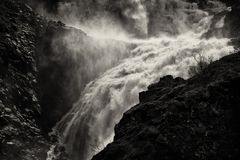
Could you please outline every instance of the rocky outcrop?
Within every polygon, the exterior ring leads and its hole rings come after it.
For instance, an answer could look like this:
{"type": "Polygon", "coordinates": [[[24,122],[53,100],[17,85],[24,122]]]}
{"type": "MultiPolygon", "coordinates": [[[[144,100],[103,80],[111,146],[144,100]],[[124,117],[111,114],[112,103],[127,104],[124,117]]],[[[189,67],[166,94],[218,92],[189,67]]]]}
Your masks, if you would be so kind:
{"type": "Polygon", "coordinates": [[[38,88],[37,75],[38,71],[36,59],[37,56],[35,51],[38,38],[38,35],[42,32],[43,26],[41,25],[42,21],[32,10],[29,6],[17,1],[7,0],[1,0],[0,3],[0,76],[0,160],[10,160],[17,159],[15,160],[29,159],[36,160],[45,158],[48,144],[44,138],[40,129],[38,120],[41,114],[41,108],[38,97],[38,88]]]}
{"type": "MultiPolygon", "coordinates": [[[[79,30],[67,27],[60,22],[48,21],[38,15],[28,6],[24,0],[2,0],[0,3],[0,92],[0,159],[6,160],[17,159],[15,160],[32,159],[41,160],[46,158],[50,142],[47,135],[50,130],[56,123],[68,110],[79,95],[79,87],[71,87],[72,90],[66,92],[66,87],[73,85],[77,85],[77,77],[72,75],[76,70],[77,66],[76,59],[69,55],[73,52],[61,52],[62,59],[56,58],[57,53],[52,46],[53,41],[57,40],[56,36],[60,37],[61,43],[64,39],[64,35],[74,30],[74,33],[86,37],[86,34],[79,30]],[[72,98],[73,92],[76,94],[72,98]]],[[[62,44],[60,47],[64,48],[66,46],[62,44]]]]}
{"type": "Polygon", "coordinates": [[[239,106],[240,100],[240,54],[238,53],[223,58],[220,60],[211,64],[204,70],[202,74],[196,76],[188,80],[184,80],[180,78],[175,78],[168,76],[161,78],[159,82],[148,87],[148,91],[140,93],[140,103],[125,113],[121,121],[115,128],[115,133],[114,142],[110,144],[101,152],[92,159],[95,160],[153,160],[157,160],[161,159],[166,160],[201,160],[205,159],[218,160],[234,160],[238,159],[240,151],[239,141],[240,129],[240,120],[239,116],[240,112],[239,106]]]}

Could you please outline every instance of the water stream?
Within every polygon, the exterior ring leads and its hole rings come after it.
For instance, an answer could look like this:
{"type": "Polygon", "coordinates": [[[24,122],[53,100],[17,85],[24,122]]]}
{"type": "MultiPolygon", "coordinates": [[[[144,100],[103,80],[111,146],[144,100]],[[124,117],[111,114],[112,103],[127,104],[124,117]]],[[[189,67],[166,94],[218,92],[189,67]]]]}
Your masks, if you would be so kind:
{"type": "MultiPolygon", "coordinates": [[[[199,9],[196,3],[191,3],[179,0],[163,0],[158,2],[159,7],[154,20],[160,23],[155,23],[155,30],[159,29],[155,37],[144,39],[131,38],[127,37],[109,36],[104,33],[82,27],[85,32],[94,38],[100,40],[109,38],[123,41],[125,43],[130,43],[136,46],[125,56],[121,59],[113,66],[105,70],[105,72],[87,84],[78,101],[74,104],[72,109],[66,115],[54,128],[61,134],[61,142],[66,145],[66,149],[70,155],[72,160],[90,160],[92,156],[102,150],[105,146],[113,141],[114,135],[114,127],[120,120],[124,112],[128,110],[134,105],[138,103],[138,96],[139,92],[146,90],[148,85],[158,81],[160,77],[171,74],[175,77],[189,78],[188,72],[188,68],[196,64],[194,57],[201,55],[205,57],[211,57],[214,61],[233,52],[233,47],[228,45],[229,39],[211,37],[209,40],[202,37],[209,29],[211,25],[213,16],[207,12],[199,9]]],[[[149,18],[149,10],[141,0],[130,0],[128,1],[138,7],[124,9],[124,13],[137,21],[137,27],[141,26],[141,30],[146,34],[148,29],[146,29],[149,18]]],[[[214,2],[213,8],[223,9],[223,5],[214,2]]],[[[224,27],[224,16],[216,27],[224,27]]],[[[50,149],[48,160],[52,159],[50,149]]],[[[108,54],[113,56],[113,53],[108,54]]]]}

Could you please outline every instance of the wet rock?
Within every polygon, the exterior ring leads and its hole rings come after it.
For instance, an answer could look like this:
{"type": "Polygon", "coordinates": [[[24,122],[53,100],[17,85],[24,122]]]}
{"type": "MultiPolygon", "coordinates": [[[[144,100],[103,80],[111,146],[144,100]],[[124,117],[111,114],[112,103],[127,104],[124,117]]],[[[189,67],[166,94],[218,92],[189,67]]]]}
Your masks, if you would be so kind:
{"type": "Polygon", "coordinates": [[[5,108],[6,113],[8,114],[12,112],[13,111],[9,108],[5,108]]]}
{"type": "Polygon", "coordinates": [[[19,159],[31,159],[38,160],[46,158],[46,152],[48,149],[48,143],[44,137],[39,125],[38,124],[38,120],[40,115],[39,108],[39,104],[37,92],[38,88],[36,84],[37,71],[36,69],[37,65],[36,60],[36,43],[39,38],[39,25],[44,21],[36,21],[37,17],[31,8],[20,1],[14,0],[1,0],[0,3],[0,76],[0,151],[0,160],[19,159]]]}
{"type": "Polygon", "coordinates": [[[169,92],[173,89],[171,88],[178,89],[173,87],[179,86],[178,87],[179,90],[182,86],[178,85],[179,84],[185,85],[184,84],[185,80],[181,78],[178,77],[174,79],[172,76],[168,75],[169,76],[162,77],[158,83],[148,86],[148,91],[141,92],[139,95],[139,101],[141,102],[145,102],[157,99],[159,98],[159,95],[164,95],[164,93],[171,93],[169,92]]]}

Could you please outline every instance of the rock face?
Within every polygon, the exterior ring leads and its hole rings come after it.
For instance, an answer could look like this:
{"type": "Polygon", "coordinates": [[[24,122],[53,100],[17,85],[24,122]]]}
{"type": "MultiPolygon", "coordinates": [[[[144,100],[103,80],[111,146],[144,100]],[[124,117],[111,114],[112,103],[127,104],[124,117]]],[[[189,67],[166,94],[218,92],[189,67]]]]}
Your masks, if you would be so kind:
{"type": "Polygon", "coordinates": [[[15,159],[19,160],[26,159],[35,159],[39,160],[46,159],[46,157],[50,142],[47,134],[62,117],[72,106],[75,101],[79,98],[81,91],[89,81],[93,79],[125,57],[130,46],[122,42],[111,40],[96,40],[88,36],[80,30],[69,27],[60,22],[48,21],[34,13],[34,11],[26,4],[29,0],[2,0],[0,3],[0,82],[0,160],[15,159]],[[114,53],[106,59],[109,52],[114,53]]]}
{"type": "Polygon", "coordinates": [[[13,159],[19,160],[26,159],[44,159],[46,155],[46,150],[48,146],[42,135],[38,122],[41,112],[41,108],[39,104],[38,94],[37,73],[38,72],[36,59],[37,56],[35,50],[38,36],[42,29],[40,18],[35,15],[30,7],[17,1],[7,0],[1,0],[0,3],[0,160],[13,159]]]}
{"type": "Polygon", "coordinates": [[[240,55],[239,53],[222,58],[212,64],[200,74],[188,80],[167,76],[160,79],[159,83],[149,86],[148,91],[140,93],[140,103],[124,114],[122,119],[115,129],[114,143],[110,144],[101,152],[92,159],[95,160],[160,160],[201,160],[205,159],[220,160],[234,160],[238,159],[240,151],[239,141],[240,129],[240,120],[239,116],[240,112],[239,106],[240,100],[240,55]]]}
{"type": "MultiPolygon", "coordinates": [[[[51,46],[57,35],[63,39],[64,34],[74,30],[73,28],[68,28],[60,22],[48,21],[39,16],[27,5],[25,1],[9,0],[2,0],[0,3],[0,89],[0,160],[11,159],[21,160],[26,159],[41,160],[46,158],[50,143],[47,134],[56,123],[67,111],[72,105],[80,93],[78,87],[70,93],[65,90],[72,85],[77,85],[77,76],[71,76],[76,70],[77,66],[76,59],[74,60],[72,56],[62,54],[62,59],[54,60],[56,52],[51,46]],[[76,95],[72,97],[73,91],[76,95]],[[70,85],[63,85],[64,82],[70,85]]],[[[84,32],[74,29],[80,40],[80,35],[86,37],[84,32]]],[[[64,48],[64,44],[60,47],[64,48]]]]}

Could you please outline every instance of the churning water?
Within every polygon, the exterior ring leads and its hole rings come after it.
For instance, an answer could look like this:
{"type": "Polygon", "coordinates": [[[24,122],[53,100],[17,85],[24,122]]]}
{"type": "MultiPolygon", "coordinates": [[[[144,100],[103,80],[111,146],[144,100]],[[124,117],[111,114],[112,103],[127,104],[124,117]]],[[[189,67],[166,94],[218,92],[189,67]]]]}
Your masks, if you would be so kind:
{"type": "MultiPolygon", "coordinates": [[[[189,3],[179,0],[162,0],[159,8],[156,14],[160,14],[153,20],[162,23],[154,26],[159,27],[158,37],[146,39],[135,39],[124,37],[118,39],[117,34],[115,39],[123,41],[127,43],[135,44],[135,48],[115,65],[107,70],[97,78],[88,83],[82,93],[79,100],[73,106],[71,110],[57,125],[55,129],[60,133],[62,143],[66,145],[66,148],[73,160],[87,160],[91,159],[93,155],[100,151],[109,143],[113,141],[114,133],[114,127],[119,121],[124,113],[134,105],[138,103],[138,96],[139,92],[146,90],[148,85],[158,81],[160,77],[170,74],[176,77],[188,78],[188,70],[189,66],[197,65],[194,56],[202,55],[206,57],[210,57],[216,60],[232,52],[234,47],[228,45],[229,39],[221,39],[213,37],[209,39],[201,38],[209,29],[213,18],[208,12],[200,10],[196,3],[189,3]],[[170,17],[171,23],[169,21],[170,17]]],[[[139,0],[129,0],[129,3],[137,4],[133,11],[129,9],[124,10],[125,14],[138,21],[137,26],[145,32],[147,32],[148,12],[143,3],[139,0]]],[[[97,32],[85,31],[93,37],[96,35],[97,39],[105,38],[107,34],[95,33],[97,32]]],[[[223,10],[224,6],[214,2],[212,9],[217,10],[223,10]]],[[[217,27],[223,27],[224,18],[222,18],[217,27]]],[[[50,152],[48,159],[51,159],[50,152]]]]}

